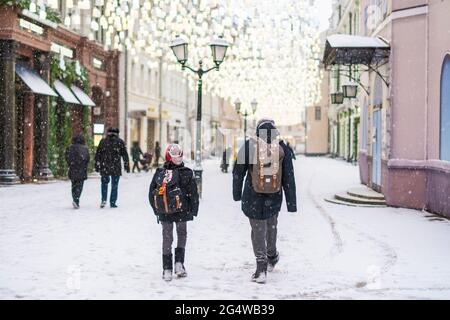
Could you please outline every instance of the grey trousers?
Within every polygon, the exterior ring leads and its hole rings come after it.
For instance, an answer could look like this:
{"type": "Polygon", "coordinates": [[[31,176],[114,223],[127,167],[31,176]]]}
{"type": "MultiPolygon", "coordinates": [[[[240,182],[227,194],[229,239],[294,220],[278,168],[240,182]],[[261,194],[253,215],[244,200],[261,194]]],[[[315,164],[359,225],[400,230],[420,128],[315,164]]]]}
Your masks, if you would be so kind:
{"type": "MultiPolygon", "coordinates": [[[[162,235],[163,239],[162,244],[162,251],[164,255],[172,254],[173,232],[173,228],[174,222],[165,222],[161,221],[162,227],[162,235]]],[[[176,222],[177,240],[177,248],[185,248],[187,239],[187,222],[176,222]]]]}
{"type": "Polygon", "coordinates": [[[251,231],[251,237],[252,241],[253,249],[257,262],[262,262],[267,263],[267,257],[270,256],[271,257],[276,256],[277,252],[276,246],[277,236],[277,223],[278,213],[272,217],[266,220],[262,220],[250,219],[251,231]]]}

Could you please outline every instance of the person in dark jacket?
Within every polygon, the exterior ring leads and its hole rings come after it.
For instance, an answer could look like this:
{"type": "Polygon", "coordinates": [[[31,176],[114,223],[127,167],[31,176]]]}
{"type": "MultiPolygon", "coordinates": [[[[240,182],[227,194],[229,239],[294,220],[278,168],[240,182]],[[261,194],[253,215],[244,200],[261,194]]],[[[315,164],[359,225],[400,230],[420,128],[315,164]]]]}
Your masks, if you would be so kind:
{"type": "Polygon", "coordinates": [[[144,155],[137,141],[136,141],[132,143],[134,144],[133,145],[131,149],[131,153],[133,162],[132,172],[134,174],[136,167],[139,173],[141,170],[139,166],[140,158],[142,154],[142,156],[144,155]]]}
{"type": "Polygon", "coordinates": [[[294,151],[289,142],[287,142],[286,145],[288,149],[291,154],[292,159],[295,160],[296,160],[296,156],[294,151]]]}
{"type": "Polygon", "coordinates": [[[66,159],[68,166],[68,176],[72,183],[72,194],[73,202],[72,204],[75,209],[80,209],[79,203],[81,195],[83,189],[84,181],[87,180],[87,174],[88,166],[90,159],[89,151],[85,143],[85,138],[81,135],[77,135],[72,138],[72,144],[67,148],[66,153],[66,159]]]}
{"type": "MultiPolygon", "coordinates": [[[[284,156],[281,161],[281,187],[278,193],[259,193],[255,192],[252,181],[252,174],[254,163],[254,158],[257,148],[255,139],[248,139],[239,151],[233,170],[233,197],[235,201],[242,201],[242,210],[249,219],[252,231],[251,234],[253,248],[257,264],[256,272],[252,275],[252,280],[261,283],[265,283],[267,270],[272,271],[279,258],[279,254],[276,247],[277,233],[277,221],[283,198],[282,189],[285,195],[288,212],[297,212],[296,197],[296,188],[291,154],[284,142],[279,141],[279,145],[284,153],[284,156]]],[[[278,141],[278,131],[273,120],[262,119],[258,123],[256,136],[268,142],[278,141]]]]}
{"type": "Polygon", "coordinates": [[[158,141],[156,142],[155,143],[154,155],[155,157],[155,168],[158,168],[159,166],[159,160],[161,156],[161,148],[158,141]]]}
{"type": "Polygon", "coordinates": [[[184,266],[184,262],[187,233],[187,221],[191,221],[198,215],[199,199],[196,182],[192,170],[184,166],[183,159],[183,153],[181,147],[176,144],[170,144],[166,150],[165,161],[163,168],[157,168],[153,178],[149,190],[149,198],[150,204],[155,214],[162,225],[162,251],[163,273],[163,279],[169,282],[172,278],[172,272],[173,268],[172,261],[173,225],[176,224],[177,238],[177,246],[175,249],[175,274],[179,277],[185,277],[187,274],[184,266]],[[186,204],[178,211],[170,214],[162,212],[157,203],[156,197],[161,192],[165,192],[165,188],[176,175],[178,178],[176,188],[181,190],[181,193],[185,195],[186,204]]]}
{"type": "Polygon", "coordinates": [[[118,185],[121,174],[122,176],[121,163],[121,157],[124,163],[124,168],[128,173],[130,172],[129,159],[125,144],[123,140],[119,138],[119,129],[115,128],[110,128],[107,133],[107,137],[100,141],[95,157],[95,170],[101,174],[101,198],[102,196],[101,208],[105,207],[107,199],[108,187],[110,180],[112,185],[111,187],[110,204],[111,208],[117,208],[116,202],[118,195],[118,185]]]}

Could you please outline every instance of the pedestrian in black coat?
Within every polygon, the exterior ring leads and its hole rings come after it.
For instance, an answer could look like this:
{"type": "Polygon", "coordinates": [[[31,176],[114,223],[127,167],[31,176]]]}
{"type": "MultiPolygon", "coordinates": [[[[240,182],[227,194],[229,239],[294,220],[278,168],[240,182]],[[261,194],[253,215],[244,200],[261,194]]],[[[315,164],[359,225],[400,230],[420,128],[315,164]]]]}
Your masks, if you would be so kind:
{"type": "Polygon", "coordinates": [[[155,164],[154,164],[156,168],[159,167],[159,160],[161,156],[161,148],[158,141],[156,142],[155,143],[154,155],[155,157],[155,164]]]}
{"type": "MultiPolygon", "coordinates": [[[[253,139],[248,139],[238,152],[238,156],[233,169],[233,197],[235,201],[242,201],[242,211],[249,218],[252,230],[252,242],[257,262],[257,269],[251,280],[258,282],[265,283],[265,277],[268,266],[270,272],[278,261],[279,255],[276,249],[276,244],[277,222],[278,214],[281,209],[283,196],[281,191],[284,191],[286,202],[288,212],[297,212],[296,193],[296,189],[292,159],[292,155],[284,142],[280,141],[279,146],[284,150],[284,157],[281,164],[282,172],[281,182],[282,188],[279,192],[275,193],[264,194],[255,192],[253,187],[251,174],[253,165],[250,159],[254,159],[254,155],[256,151],[256,141],[253,139]]],[[[259,138],[262,132],[266,132],[264,138],[269,143],[278,139],[278,132],[272,120],[263,119],[258,122],[256,134],[259,138]]]]}
{"type": "Polygon", "coordinates": [[[122,174],[121,163],[121,159],[123,159],[124,165],[124,169],[128,172],[130,172],[129,159],[125,144],[123,140],[119,138],[119,129],[115,128],[110,128],[107,133],[107,137],[100,141],[95,157],[95,170],[101,174],[101,191],[102,197],[101,208],[105,207],[107,199],[108,184],[111,180],[112,186],[110,200],[110,205],[112,209],[117,207],[116,203],[118,194],[118,185],[120,177],[122,174]]]}
{"type": "Polygon", "coordinates": [[[185,277],[187,274],[184,265],[185,250],[187,237],[187,221],[191,221],[197,216],[199,205],[199,199],[196,182],[192,170],[184,166],[182,148],[177,144],[170,144],[166,151],[165,162],[163,168],[157,168],[149,188],[149,201],[152,208],[159,221],[161,222],[163,239],[162,244],[163,279],[167,281],[171,281],[173,268],[172,259],[173,227],[175,223],[177,234],[177,246],[175,249],[175,274],[179,277],[185,277]],[[161,213],[156,204],[156,198],[162,194],[166,195],[166,205],[170,196],[165,193],[175,189],[181,190],[182,197],[186,199],[181,206],[181,210],[173,213],[161,213]],[[174,188],[167,187],[174,182],[174,188]]]}
{"type": "Polygon", "coordinates": [[[139,173],[141,170],[139,166],[139,163],[141,159],[140,157],[144,155],[137,141],[134,141],[131,149],[131,153],[133,162],[132,172],[134,174],[136,167],[139,173]]]}
{"type": "Polygon", "coordinates": [[[90,159],[89,151],[85,143],[85,138],[81,135],[77,135],[72,138],[72,144],[67,148],[66,153],[66,159],[68,166],[68,176],[72,183],[72,190],[73,206],[75,209],[79,209],[79,202],[83,188],[84,182],[87,178],[87,174],[88,166],[90,159]]]}

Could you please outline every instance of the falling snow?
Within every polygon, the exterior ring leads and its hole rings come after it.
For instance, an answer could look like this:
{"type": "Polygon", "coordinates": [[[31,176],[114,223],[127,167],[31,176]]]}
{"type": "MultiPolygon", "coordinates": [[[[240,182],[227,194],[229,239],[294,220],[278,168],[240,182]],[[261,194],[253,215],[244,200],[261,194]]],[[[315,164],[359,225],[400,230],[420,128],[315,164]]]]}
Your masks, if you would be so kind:
{"type": "Polygon", "coordinates": [[[284,205],[279,217],[278,246],[280,261],[274,272],[270,273],[266,285],[259,285],[249,281],[255,265],[251,246],[249,222],[240,210],[240,203],[232,201],[231,183],[232,175],[220,173],[219,162],[208,160],[204,165],[204,192],[197,220],[188,223],[188,239],[186,253],[187,278],[166,283],[161,278],[161,226],[157,224],[147,199],[151,173],[129,174],[123,176],[120,183],[118,209],[99,209],[100,193],[100,180],[94,176],[86,182],[80,210],[71,209],[70,183],[60,181],[42,185],[22,185],[0,189],[0,298],[46,299],[50,298],[75,299],[290,299],[372,298],[377,299],[450,298],[450,256],[447,251],[450,238],[450,222],[425,212],[392,208],[359,208],[334,205],[323,201],[324,198],[358,184],[358,168],[347,163],[324,158],[299,158],[295,163],[299,209],[299,213],[287,213],[284,205]]]}

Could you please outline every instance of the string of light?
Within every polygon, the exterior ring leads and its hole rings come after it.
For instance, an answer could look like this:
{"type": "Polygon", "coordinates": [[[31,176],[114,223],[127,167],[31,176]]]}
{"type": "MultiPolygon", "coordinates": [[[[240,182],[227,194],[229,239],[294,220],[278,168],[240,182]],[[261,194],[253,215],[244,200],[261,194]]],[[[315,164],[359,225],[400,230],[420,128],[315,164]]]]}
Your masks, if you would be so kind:
{"type": "MultiPolygon", "coordinates": [[[[158,0],[94,0],[92,6],[89,0],[67,0],[65,7],[68,13],[63,21],[69,28],[80,24],[82,10],[90,10],[90,39],[101,33],[106,49],[127,50],[136,60],[145,53],[148,68],[156,68],[161,59],[165,70],[178,70],[179,66],[169,48],[171,41],[178,35],[183,36],[189,43],[189,64],[196,66],[201,59],[205,66],[213,66],[208,44],[213,37],[222,36],[230,45],[225,61],[218,72],[208,74],[204,82],[205,89],[218,96],[235,101],[238,97],[242,102],[242,109],[250,108],[250,103],[254,98],[259,102],[256,117],[268,116],[283,124],[295,124],[301,121],[301,115],[304,108],[317,102],[320,92],[320,83],[323,76],[319,69],[319,57],[320,47],[317,15],[309,0],[158,0]]],[[[31,2],[40,7],[47,5],[53,8],[58,8],[58,0],[37,0],[31,2]]],[[[191,89],[195,89],[195,75],[185,74],[188,79],[191,89]]]]}

